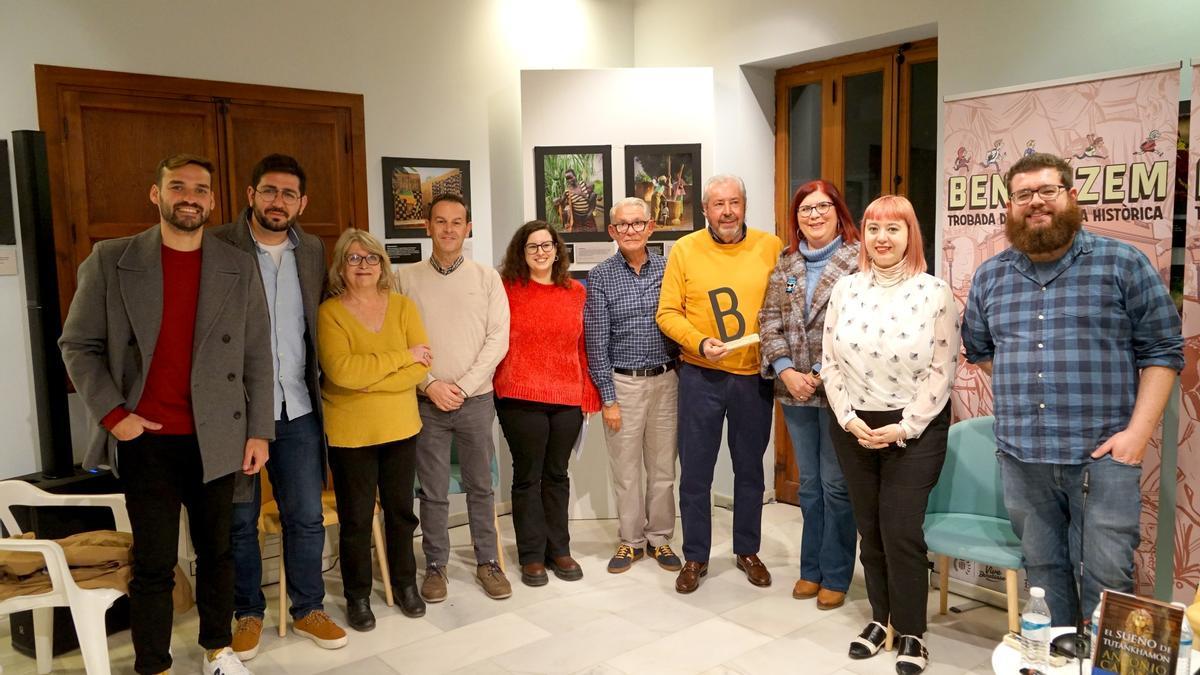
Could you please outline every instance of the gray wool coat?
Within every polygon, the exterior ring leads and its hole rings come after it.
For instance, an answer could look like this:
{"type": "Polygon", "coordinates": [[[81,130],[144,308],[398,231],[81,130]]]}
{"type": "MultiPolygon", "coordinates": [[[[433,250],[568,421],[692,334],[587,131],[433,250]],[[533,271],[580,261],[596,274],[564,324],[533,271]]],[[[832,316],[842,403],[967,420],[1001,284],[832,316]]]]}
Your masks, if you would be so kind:
{"type": "MultiPolygon", "coordinates": [[[[203,466],[203,480],[207,482],[241,469],[247,438],[274,439],[272,363],[269,320],[262,282],[252,257],[206,232],[202,240],[202,258],[191,367],[192,409],[203,466]]],[[[137,235],[98,242],[78,270],[78,284],[59,342],[66,368],[86,408],[93,432],[84,460],[85,467],[107,466],[117,469],[116,440],[99,422],[118,405],[134,411],[140,400],[161,327],[163,298],[162,241],[160,227],[156,225],[137,235]]]]}
{"type": "Polygon", "coordinates": [[[762,356],[761,373],[765,378],[774,378],[774,394],[784,405],[826,406],[822,387],[805,403],[793,398],[782,381],[776,377],[771,364],[779,358],[790,356],[799,372],[809,372],[811,365],[821,360],[824,319],[832,288],[841,277],[858,271],[859,243],[851,244],[843,244],[833,255],[822,271],[817,283],[807,318],[805,314],[806,285],[805,260],[800,252],[782,254],[778,263],[769,278],[768,287],[759,316],[760,352],[762,356]],[[795,279],[793,289],[788,293],[788,279],[795,279]]]}
{"type": "MultiPolygon", "coordinates": [[[[322,239],[306,232],[297,224],[293,226],[299,242],[294,250],[302,298],[305,325],[307,333],[305,343],[305,375],[306,387],[315,413],[319,422],[323,420],[322,402],[320,388],[320,374],[316,352],[317,314],[326,280],[325,248],[322,239]]],[[[254,241],[249,229],[251,209],[247,206],[236,221],[211,228],[210,233],[253,256],[257,272],[258,257],[254,241]]],[[[247,502],[253,499],[254,482],[251,477],[239,476],[235,488],[234,502],[247,502]]],[[[325,450],[325,439],[322,435],[322,449],[325,450]]],[[[323,423],[318,425],[323,429],[323,423]]]]}

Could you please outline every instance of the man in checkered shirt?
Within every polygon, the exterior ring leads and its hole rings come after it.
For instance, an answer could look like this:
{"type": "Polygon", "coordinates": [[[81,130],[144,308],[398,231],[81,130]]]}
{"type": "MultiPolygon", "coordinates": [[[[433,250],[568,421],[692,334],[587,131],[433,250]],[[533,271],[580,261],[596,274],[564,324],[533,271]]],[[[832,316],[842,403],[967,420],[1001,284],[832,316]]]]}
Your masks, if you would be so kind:
{"type": "Polygon", "coordinates": [[[677,453],[677,400],[678,378],[675,371],[678,347],[661,332],[655,320],[666,262],[664,257],[647,251],[646,243],[655,228],[650,208],[644,200],[634,197],[619,200],[611,209],[608,230],[619,251],[592,269],[588,276],[584,321],[589,370],[600,394],[618,515],[620,543],[607,568],[610,573],[626,572],[646,551],[665,570],[678,571],[683,564],[669,546],[675,530],[675,469],[677,453]]]}
{"type": "Polygon", "coordinates": [[[1070,164],[1054,155],[1036,153],[1017,160],[1006,176],[1010,196],[1006,232],[1012,247],[985,262],[974,275],[961,331],[968,360],[992,375],[996,437],[1006,505],[1016,534],[1021,538],[1029,584],[1044,587],[1054,625],[1074,625],[1079,612],[1090,617],[1102,589],[1133,591],[1133,556],[1139,540],[1141,462],[1183,363],[1181,321],[1163,282],[1146,256],[1128,244],[1081,230],[1081,216],[1070,164]],[[1081,520],[1086,520],[1086,575],[1077,594],[1081,520]],[[1085,480],[1090,487],[1083,514],[1085,480]]]}

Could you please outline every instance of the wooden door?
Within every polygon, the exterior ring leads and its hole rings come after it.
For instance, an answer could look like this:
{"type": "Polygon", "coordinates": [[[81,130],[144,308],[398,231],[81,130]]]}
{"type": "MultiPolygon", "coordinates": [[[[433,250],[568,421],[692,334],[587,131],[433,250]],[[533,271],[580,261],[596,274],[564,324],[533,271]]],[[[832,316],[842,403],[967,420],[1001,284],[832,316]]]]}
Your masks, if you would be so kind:
{"type": "Polygon", "coordinates": [[[235,201],[235,215],[247,206],[246,189],[249,185],[253,166],[264,156],[274,153],[288,154],[296,158],[306,172],[306,192],[309,197],[308,206],[299,221],[306,231],[323,238],[328,256],[342,230],[357,225],[354,210],[355,178],[352,168],[352,146],[349,114],[345,110],[234,103],[223,104],[224,133],[229,171],[227,189],[235,201]]]}
{"type": "MultiPolygon", "coordinates": [[[[67,159],[64,190],[58,194],[66,195],[67,219],[56,219],[56,242],[70,242],[70,246],[57,246],[61,258],[58,266],[62,307],[67,309],[75,289],[75,272],[97,241],[136,234],[159,220],[159,214],[149,198],[150,188],[155,181],[155,167],[165,157],[185,151],[218,161],[217,110],[211,101],[180,100],[111,92],[69,91],[63,93],[63,145],[67,159]]],[[[217,203],[210,222],[220,222],[227,214],[229,195],[223,191],[219,166],[212,179],[217,203]]]]}

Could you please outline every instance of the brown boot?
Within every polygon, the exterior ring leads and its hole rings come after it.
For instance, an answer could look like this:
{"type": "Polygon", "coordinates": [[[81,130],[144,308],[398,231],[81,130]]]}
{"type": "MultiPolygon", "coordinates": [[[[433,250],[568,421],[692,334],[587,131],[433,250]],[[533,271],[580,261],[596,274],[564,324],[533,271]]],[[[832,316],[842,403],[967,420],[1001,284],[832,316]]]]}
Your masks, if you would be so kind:
{"type": "Polygon", "coordinates": [[[795,583],[792,595],[793,599],[808,599],[817,596],[822,587],[817,583],[801,579],[795,583]]]}
{"type": "Polygon", "coordinates": [[[844,592],[830,590],[822,587],[817,594],[817,605],[819,610],[829,610],[837,608],[844,604],[846,593],[844,592]]]}
{"type": "Polygon", "coordinates": [[[521,565],[521,580],[525,585],[533,587],[544,586],[549,582],[544,563],[536,562],[521,565]]]}
{"type": "Polygon", "coordinates": [[[678,576],[675,584],[675,588],[678,593],[685,594],[693,592],[698,588],[701,578],[707,575],[708,569],[708,562],[687,561],[684,564],[678,576]]]}

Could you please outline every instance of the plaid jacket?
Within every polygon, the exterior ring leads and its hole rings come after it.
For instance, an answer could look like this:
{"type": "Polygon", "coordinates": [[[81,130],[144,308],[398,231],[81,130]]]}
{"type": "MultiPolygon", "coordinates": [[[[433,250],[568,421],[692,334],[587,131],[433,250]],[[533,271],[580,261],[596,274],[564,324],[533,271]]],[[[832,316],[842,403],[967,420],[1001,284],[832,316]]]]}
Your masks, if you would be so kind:
{"type": "MultiPolygon", "coordinates": [[[[779,358],[790,357],[799,372],[808,372],[812,364],[821,361],[822,338],[825,313],[833,286],[841,277],[858,271],[859,243],[845,244],[835,252],[823,270],[814,293],[809,314],[805,320],[806,277],[805,272],[806,261],[800,253],[784,253],[770,276],[766,296],[759,314],[759,327],[762,377],[776,378],[771,364],[779,358]]],[[[777,379],[774,384],[775,395],[784,405],[826,406],[826,401],[820,388],[813,397],[803,403],[793,398],[782,381],[777,379]]]]}

